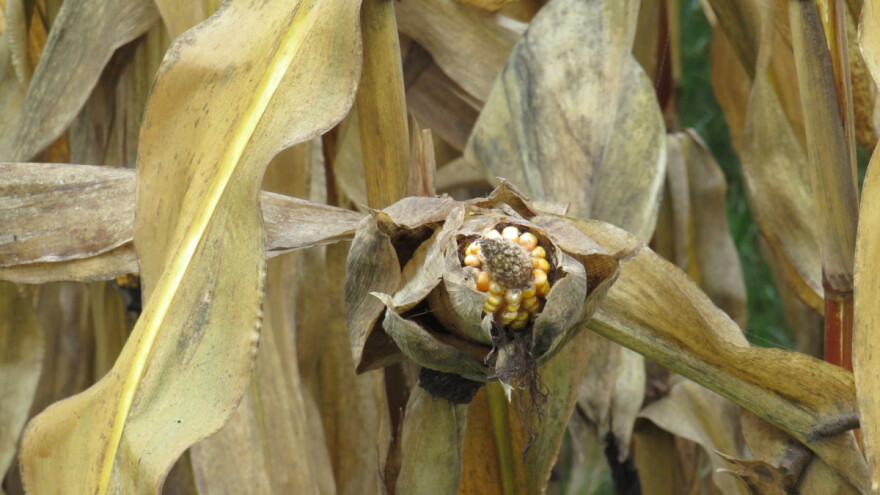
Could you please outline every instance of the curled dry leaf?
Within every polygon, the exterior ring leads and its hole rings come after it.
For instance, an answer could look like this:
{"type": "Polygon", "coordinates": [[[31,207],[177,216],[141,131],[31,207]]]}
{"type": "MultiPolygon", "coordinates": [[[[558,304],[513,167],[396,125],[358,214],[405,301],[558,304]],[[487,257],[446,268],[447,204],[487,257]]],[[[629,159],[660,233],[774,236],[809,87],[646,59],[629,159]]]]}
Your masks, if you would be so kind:
{"type": "Polygon", "coordinates": [[[716,454],[733,464],[734,469],[719,469],[718,473],[725,473],[740,478],[748,487],[751,492],[764,495],[785,495],[790,493],[796,481],[794,475],[787,473],[784,469],[776,467],[760,460],[743,460],[720,452],[716,454]]]}
{"type": "Polygon", "coordinates": [[[521,377],[529,367],[523,363],[543,364],[581,329],[616,276],[618,262],[583,235],[563,249],[549,232],[529,221],[537,215],[525,199],[504,181],[488,198],[461,203],[445,198],[407,198],[361,221],[349,255],[346,284],[346,302],[352,349],[359,371],[373,370],[399,358],[399,351],[420,365],[436,371],[457,374],[474,381],[498,379],[508,383],[521,377]]]}
{"type": "Polygon", "coordinates": [[[263,295],[265,244],[259,200],[259,185],[270,158],[286,147],[315,137],[336,123],[351,106],[359,70],[358,1],[262,1],[234,0],[225,4],[222,11],[176,40],[159,71],[144,120],[138,159],[136,241],[147,305],[113,369],[88,391],[49,407],[29,423],[22,449],[24,485],[37,493],[75,490],[84,493],[158,493],[171,465],[192,444],[219,429],[231,417],[248,383],[259,333],[260,306],[263,295]],[[326,53],[338,55],[327,64],[326,53]]]}
{"type": "MultiPolygon", "coordinates": [[[[704,450],[714,471],[726,466],[721,456],[744,457],[746,451],[740,439],[739,416],[739,407],[711,391],[691,381],[676,375],[672,380],[671,388],[668,395],[650,405],[639,413],[639,417],[646,419],[676,436],[684,438],[697,444],[704,450]]],[[[712,481],[724,494],[747,494],[735,480],[715,474],[712,481]]],[[[655,455],[663,455],[663,452],[654,452],[655,455]]]]}

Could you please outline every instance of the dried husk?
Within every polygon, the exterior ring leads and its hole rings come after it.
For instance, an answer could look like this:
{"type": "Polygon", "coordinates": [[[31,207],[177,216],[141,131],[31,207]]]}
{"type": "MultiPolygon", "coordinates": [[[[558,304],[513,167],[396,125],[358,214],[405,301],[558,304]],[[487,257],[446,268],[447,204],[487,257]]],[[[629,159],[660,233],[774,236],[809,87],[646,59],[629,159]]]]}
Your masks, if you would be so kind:
{"type": "Polygon", "coordinates": [[[461,268],[459,257],[462,244],[499,225],[517,225],[538,235],[556,269],[549,276],[554,281],[544,308],[531,327],[530,352],[538,365],[545,363],[580,330],[595,309],[598,300],[617,275],[617,261],[586,236],[581,236],[564,250],[538,226],[527,219],[537,214],[526,200],[504,182],[488,198],[461,203],[444,198],[407,198],[361,222],[349,255],[346,301],[353,352],[359,371],[373,370],[397,359],[399,350],[419,364],[434,370],[458,374],[475,381],[485,381],[507,372],[507,366],[517,367],[512,346],[501,344],[497,355],[491,354],[499,336],[491,331],[492,323],[480,314],[485,295],[477,291],[473,277],[461,268]]]}

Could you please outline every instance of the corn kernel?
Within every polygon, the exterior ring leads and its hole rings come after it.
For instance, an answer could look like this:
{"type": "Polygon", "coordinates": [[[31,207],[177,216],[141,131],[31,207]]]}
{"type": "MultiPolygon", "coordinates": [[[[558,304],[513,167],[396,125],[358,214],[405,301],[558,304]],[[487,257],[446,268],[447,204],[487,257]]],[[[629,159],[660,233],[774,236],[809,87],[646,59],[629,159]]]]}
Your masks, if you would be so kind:
{"type": "Polygon", "coordinates": [[[464,263],[466,266],[477,267],[481,267],[482,263],[477,255],[473,254],[465,255],[464,263]]]}
{"type": "Polygon", "coordinates": [[[479,253],[480,249],[479,243],[475,242],[473,242],[467,246],[465,253],[467,255],[475,255],[479,253]]]}
{"type": "Polygon", "coordinates": [[[504,302],[502,296],[494,294],[492,294],[486,299],[486,304],[496,307],[496,309],[504,302]]]}
{"type": "Polygon", "coordinates": [[[520,330],[524,328],[527,324],[528,320],[521,320],[517,319],[512,322],[509,326],[511,330],[520,330]]]}
{"type": "Polygon", "coordinates": [[[550,268],[549,262],[546,259],[542,258],[533,257],[532,259],[534,268],[544,271],[545,273],[549,272],[550,268]]]}
{"type": "Polygon", "coordinates": [[[518,303],[521,299],[522,295],[522,291],[519,289],[507,289],[504,295],[505,299],[508,303],[518,303]]]}
{"type": "Polygon", "coordinates": [[[486,232],[483,236],[484,238],[489,239],[501,239],[501,235],[497,230],[493,229],[486,232]]]}
{"type": "Polygon", "coordinates": [[[501,322],[504,326],[505,325],[512,323],[517,317],[518,316],[518,312],[504,312],[501,316],[501,322]]]}
{"type": "Polygon", "coordinates": [[[535,249],[538,243],[537,237],[533,234],[529,232],[525,232],[520,235],[518,242],[522,247],[529,251],[535,249]]]}
{"type": "Polygon", "coordinates": [[[519,229],[513,226],[505,227],[501,233],[502,238],[514,241],[518,239],[520,235],[519,229]]]}
{"type": "Polygon", "coordinates": [[[521,306],[525,311],[534,312],[535,309],[537,309],[539,302],[536,297],[532,297],[522,300],[521,306]]]}
{"type": "Polygon", "coordinates": [[[483,312],[484,312],[488,314],[493,313],[498,310],[498,306],[494,306],[486,302],[483,306],[483,312]]]}
{"type": "Polygon", "coordinates": [[[478,291],[485,292],[489,290],[491,279],[491,277],[489,273],[485,271],[481,271],[477,276],[476,285],[478,291]]]}
{"type": "Polygon", "coordinates": [[[488,290],[493,294],[499,295],[499,299],[505,292],[506,288],[500,284],[494,281],[490,282],[488,290]]]}
{"type": "Polygon", "coordinates": [[[537,286],[537,294],[542,296],[546,296],[549,292],[550,288],[550,284],[546,282],[544,284],[538,285],[537,286]]]}
{"type": "Polygon", "coordinates": [[[539,246],[538,246],[531,250],[530,255],[534,258],[546,258],[546,251],[543,247],[539,246]]]}
{"type": "Polygon", "coordinates": [[[526,311],[522,310],[518,312],[518,317],[517,315],[516,321],[526,321],[530,318],[530,313],[526,311]]]}
{"type": "Polygon", "coordinates": [[[533,269],[533,282],[536,288],[539,289],[539,286],[547,282],[547,274],[545,271],[538,269],[533,269]]]}
{"type": "Polygon", "coordinates": [[[521,292],[521,297],[524,299],[534,297],[536,293],[536,289],[534,284],[530,283],[527,288],[523,289],[521,292]]]}
{"type": "Polygon", "coordinates": [[[505,306],[506,311],[510,312],[514,312],[519,311],[520,307],[520,302],[515,302],[517,303],[508,303],[506,307],[505,306]]]}

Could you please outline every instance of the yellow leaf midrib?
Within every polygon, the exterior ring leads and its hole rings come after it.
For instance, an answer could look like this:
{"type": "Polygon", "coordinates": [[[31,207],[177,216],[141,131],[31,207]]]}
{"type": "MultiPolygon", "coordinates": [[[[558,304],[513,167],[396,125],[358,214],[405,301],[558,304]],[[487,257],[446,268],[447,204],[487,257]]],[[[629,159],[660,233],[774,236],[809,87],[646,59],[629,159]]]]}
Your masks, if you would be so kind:
{"type": "Polygon", "coordinates": [[[304,0],[296,7],[290,26],[284,34],[248,106],[237,124],[208,190],[169,265],[162,275],[138,325],[144,327],[142,336],[132,358],[132,362],[125,379],[108,441],[108,447],[104,452],[97,494],[106,495],[126,421],[158,335],[188,268],[230,181],[257,127],[289,67],[300,50],[311,27],[316,21],[319,10],[316,6],[320,0],[304,0]]]}

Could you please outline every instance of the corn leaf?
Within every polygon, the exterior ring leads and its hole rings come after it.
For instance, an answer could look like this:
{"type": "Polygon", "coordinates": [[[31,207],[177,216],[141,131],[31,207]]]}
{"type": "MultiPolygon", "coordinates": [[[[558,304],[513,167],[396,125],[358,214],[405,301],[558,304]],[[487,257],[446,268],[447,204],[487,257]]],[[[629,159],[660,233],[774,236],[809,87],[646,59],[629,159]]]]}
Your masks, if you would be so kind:
{"type": "Polygon", "coordinates": [[[606,251],[635,253],[632,258],[621,264],[621,275],[589,324],[590,329],[638,352],[733,401],[787,432],[806,445],[855,486],[865,493],[866,466],[854,446],[852,434],[846,432],[856,426],[858,417],[852,374],[840,368],[801,354],[777,349],[750,348],[737,325],[721,311],[680,271],[645,247],[639,248],[630,235],[603,222],[569,219],[564,221],[548,219],[537,223],[560,239],[566,239],[565,229],[572,225],[595,239],[606,251]]]}
{"type": "Polygon", "coordinates": [[[877,164],[880,159],[876,153],[871,160],[865,181],[856,257],[856,282],[855,307],[856,315],[853,348],[854,370],[859,393],[859,406],[862,413],[861,424],[868,459],[872,467],[872,483],[876,486],[880,485],[880,465],[878,441],[880,437],[880,382],[876,377],[877,357],[873,351],[876,346],[877,332],[880,327],[880,314],[877,307],[876,299],[880,286],[880,279],[876,274],[879,259],[880,249],[875,231],[880,208],[878,201],[878,172],[880,168],[877,164]]]}
{"type": "MultiPolygon", "coordinates": [[[[573,202],[572,213],[578,216],[591,216],[595,192],[591,186],[597,180],[614,132],[614,125],[621,103],[632,99],[632,91],[640,86],[630,81],[640,75],[630,54],[638,8],[635,2],[595,2],[591,3],[557,0],[541,11],[532,22],[502,71],[468,142],[465,158],[486,168],[488,178],[504,177],[530,197],[541,200],[564,200],[573,202]],[[572,46],[570,39],[581,40],[572,46]]],[[[631,119],[627,122],[640,128],[649,127],[655,122],[637,122],[631,119]]],[[[644,199],[639,189],[632,193],[635,198],[644,199]]],[[[662,181],[658,177],[654,182],[658,191],[662,181]]],[[[641,112],[643,107],[637,106],[632,111],[641,112]]]]}
{"type": "Polygon", "coordinates": [[[792,129],[765,73],[761,71],[755,79],[749,103],[742,160],[745,181],[758,226],[763,236],[780,261],[788,282],[802,300],[820,313],[824,307],[820,256],[815,223],[815,207],[813,203],[808,170],[803,165],[807,158],[792,129]]]}
{"type": "Polygon", "coordinates": [[[831,291],[852,292],[858,204],[856,178],[844,130],[843,112],[839,105],[831,57],[826,42],[818,10],[813,2],[800,2],[792,0],[789,5],[792,36],[802,107],[806,123],[807,153],[815,208],[817,230],[822,261],[823,280],[831,291]]]}
{"type": "Polygon", "coordinates": [[[229,423],[215,435],[195,445],[191,450],[195,477],[201,493],[326,493],[334,491],[327,451],[322,452],[313,439],[320,439],[312,430],[303,396],[305,391],[297,371],[297,359],[291,336],[293,328],[284,314],[289,298],[281,279],[295,273],[297,258],[293,255],[274,259],[269,262],[269,277],[261,346],[249,388],[229,423]]]}
{"type": "Polygon", "coordinates": [[[22,449],[25,486],[39,493],[74,489],[84,493],[157,493],[170,467],[187,447],[219,429],[231,417],[247,383],[256,349],[263,286],[264,242],[257,194],[268,159],[285,147],[308,139],[336,124],[351,104],[359,68],[358,2],[249,2],[244,0],[228,2],[220,13],[176,40],[160,69],[146,113],[138,161],[136,241],[147,302],[142,315],[113,370],[87,392],[48,408],[29,424],[22,449]],[[326,63],[326,53],[335,53],[334,63],[326,63]],[[234,53],[224,49],[232,43],[238,48],[234,53]]]}
{"type": "MultiPolygon", "coordinates": [[[[0,224],[0,278],[30,283],[63,280],[91,280],[111,278],[120,274],[138,272],[138,266],[133,247],[135,207],[134,203],[135,189],[134,171],[107,167],[28,163],[24,164],[0,164],[0,224]]],[[[261,202],[268,240],[266,248],[270,256],[305,247],[351,238],[361,214],[266,192],[262,192],[261,202]]]]}
{"type": "Polygon", "coordinates": [[[395,4],[400,31],[425,48],[445,73],[471,96],[482,102],[486,101],[492,89],[496,77],[504,65],[511,50],[519,37],[519,33],[502,25],[499,18],[450,1],[440,0],[415,0],[395,4]]]}
{"type": "Polygon", "coordinates": [[[455,405],[445,399],[433,397],[421,387],[415,387],[407,404],[401,440],[403,456],[401,462],[401,470],[397,479],[396,492],[417,495],[454,495],[458,493],[461,473],[462,452],[467,412],[467,405],[455,405]]]}
{"type": "MultiPolygon", "coordinates": [[[[10,282],[0,282],[0,341],[4,342],[3,350],[0,354],[0,366],[3,370],[0,380],[0,394],[4,399],[0,404],[0,477],[6,473],[16,451],[19,437],[26,421],[34,398],[43,362],[44,348],[44,336],[31,304],[23,290],[10,282]]],[[[0,494],[4,493],[0,487],[0,494]]]]}
{"type": "MultiPolygon", "coordinates": [[[[713,471],[727,466],[724,460],[715,452],[719,452],[735,457],[741,457],[746,454],[739,440],[739,408],[725,399],[693,382],[677,376],[672,379],[671,388],[668,395],[650,405],[639,413],[639,417],[646,419],[674,435],[687,439],[700,445],[710,460],[713,471]]],[[[748,494],[743,486],[733,479],[716,472],[712,477],[715,484],[726,494],[748,494]]]]}
{"type": "Polygon", "coordinates": [[[29,85],[25,99],[0,124],[0,148],[3,160],[20,161],[30,159],[58,137],[74,119],[90,94],[115,49],[138,37],[158,20],[158,12],[151,0],[75,0],[64,3],[54,22],[43,52],[29,85]]]}

